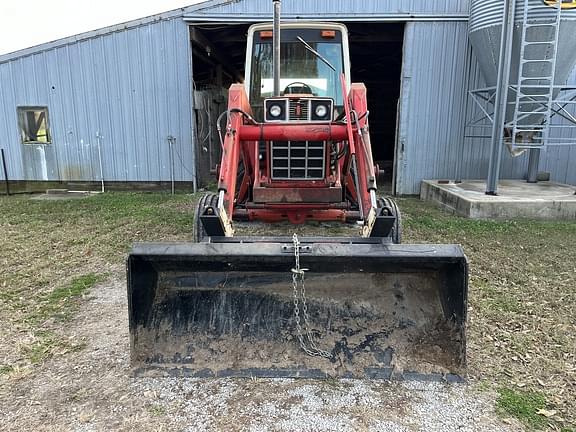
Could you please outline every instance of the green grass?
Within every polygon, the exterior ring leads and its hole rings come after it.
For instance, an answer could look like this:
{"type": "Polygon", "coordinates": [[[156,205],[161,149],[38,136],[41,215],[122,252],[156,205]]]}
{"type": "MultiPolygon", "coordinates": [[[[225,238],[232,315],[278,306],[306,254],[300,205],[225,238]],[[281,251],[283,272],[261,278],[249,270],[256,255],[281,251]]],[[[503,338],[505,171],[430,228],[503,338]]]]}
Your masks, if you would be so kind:
{"type": "Polygon", "coordinates": [[[196,198],[191,195],[178,195],[138,193],[106,193],[78,200],[31,200],[28,195],[0,196],[0,230],[7,240],[0,249],[0,300],[3,312],[0,316],[0,325],[7,330],[4,344],[14,347],[12,356],[4,361],[2,373],[9,373],[14,368],[43,362],[47,357],[83,348],[83,343],[71,342],[60,336],[66,322],[73,318],[87,292],[96,284],[111,276],[123,271],[123,262],[132,243],[136,241],[190,239],[192,229],[192,211],[196,198]]]}
{"type": "Polygon", "coordinates": [[[163,406],[159,405],[151,405],[149,408],[149,412],[154,416],[158,417],[165,416],[167,412],[165,408],[163,406]]]}
{"type": "Polygon", "coordinates": [[[35,335],[36,339],[33,343],[25,347],[23,351],[29,361],[33,364],[38,364],[42,362],[47,358],[50,357],[55,349],[60,346],[60,342],[57,336],[53,332],[47,331],[38,331],[35,335]]]}
{"type": "Polygon", "coordinates": [[[11,373],[14,369],[15,368],[11,365],[1,365],[0,368],[0,375],[7,374],[11,373]]]}
{"type": "Polygon", "coordinates": [[[514,220],[473,220],[453,215],[443,212],[431,204],[410,198],[401,198],[397,200],[405,218],[404,227],[406,231],[428,232],[424,236],[441,234],[443,236],[465,235],[492,236],[497,237],[501,236],[510,237],[521,236],[536,232],[547,233],[555,233],[564,232],[570,235],[576,235],[576,223],[572,221],[539,221],[526,219],[514,220]]]}
{"type": "Polygon", "coordinates": [[[22,351],[27,360],[34,365],[39,364],[56,354],[62,355],[71,352],[76,352],[84,349],[86,345],[84,342],[78,343],[73,343],[65,339],[58,335],[53,331],[49,330],[37,330],[34,334],[34,342],[24,347],[22,351]]]}
{"type": "Polygon", "coordinates": [[[28,315],[27,320],[38,324],[50,318],[65,321],[70,319],[76,311],[78,304],[78,298],[82,296],[91,288],[98,283],[104,280],[105,276],[97,274],[91,273],[89,274],[73,278],[71,282],[62,287],[59,287],[39,297],[36,302],[38,306],[28,315]]]}
{"type": "MultiPolygon", "coordinates": [[[[31,200],[26,196],[0,197],[0,207],[3,211],[0,220],[12,225],[25,225],[33,229],[49,226],[58,228],[65,224],[89,223],[91,225],[96,222],[102,228],[121,223],[127,223],[131,225],[141,223],[146,227],[150,224],[175,226],[182,230],[191,229],[190,212],[182,212],[178,205],[194,202],[193,196],[187,195],[178,195],[135,193],[107,193],[78,200],[64,200],[60,201],[38,200],[31,200]]],[[[72,238],[68,240],[72,244],[82,240],[72,238]]]]}
{"type": "Polygon", "coordinates": [[[503,388],[499,390],[499,396],[497,400],[497,406],[499,410],[504,413],[512,416],[518,419],[528,427],[533,429],[540,430],[547,426],[548,419],[537,413],[538,410],[546,408],[547,402],[544,394],[537,392],[531,392],[514,390],[507,388],[503,388]]]}
{"type": "Polygon", "coordinates": [[[499,221],[471,220],[446,214],[432,205],[410,199],[400,199],[400,207],[404,211],[405,242],[461,243],[470,263],[468,346],[469,372],[473,380],[491,383],[492,388],[518,386],[526,392],[503,391],[498,404],[512,411],[515,406],[519,417],[526,410],[532,428],[545,428],[549,422],[567,430],[576,426],[576,394],[565,390],[573,386],[573,365],[576,360],[573,349],[576,344],[576,336],[573,330],[576,323],[576,221],[503,220],[499,221]],[[530,409],[530,403],[543,402],[539,396],[544,395],[558,415],[550,420],[530,409]]]}
{"type": "Polygon", "coordinates": [[[52,320],[56,322],[69,321],[76,313],[80,303],[80,299],[94,286],[105,279],[104,275],[95,274],[91,273],[73,278],[68,284],[38,296],[35,300],[34,305],[29,305],[27,314],[23,320],[29,327],[33,335],[33,342],[22,347],[21,352],[30,364],[40,364],[57,353],[63,354],[80,350],[85,347],[85,343],[74,343],[63,338],[52,329],[53,325],[50,321],[52,320]]]}

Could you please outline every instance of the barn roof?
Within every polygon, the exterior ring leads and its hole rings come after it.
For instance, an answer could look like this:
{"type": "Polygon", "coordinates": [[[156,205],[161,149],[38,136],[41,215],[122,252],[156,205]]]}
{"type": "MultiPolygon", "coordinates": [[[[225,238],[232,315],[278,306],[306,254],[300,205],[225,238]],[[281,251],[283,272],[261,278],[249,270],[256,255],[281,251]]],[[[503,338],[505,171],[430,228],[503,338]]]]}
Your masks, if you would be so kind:
{"type": "MultiPolygon", "coordinates": [[[[373,21],[405,21],[412,20],[425,21],[468,20],[468,0],[314,0],[285,0],[282,4],[282,17],[287,20],[296,20],[373,21]]],[[[272,0],[208,0],[193,5],[109,26],[48,42],[2,55],[0,55],[0,63],[35,54],[43,51],[112,33],[118,32],[159,21],[181,18],[189,22],[222,22],[226,23],[263,21],[271,19],[272,0]]]]}

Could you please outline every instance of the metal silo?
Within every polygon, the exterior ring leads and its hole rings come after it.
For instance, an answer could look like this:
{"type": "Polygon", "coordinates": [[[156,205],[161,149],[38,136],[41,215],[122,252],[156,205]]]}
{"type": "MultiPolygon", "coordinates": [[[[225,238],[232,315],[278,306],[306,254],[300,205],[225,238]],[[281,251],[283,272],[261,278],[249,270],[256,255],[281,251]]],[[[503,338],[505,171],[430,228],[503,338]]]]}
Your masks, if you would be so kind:
{"type": "MultiPolygon", "coordinates": [[[[496,86],[500,39],[502,32],[502,12],[503,4],[502,0],[471,0],[469,26],[469,37],[488,86],[496,86]]],[[[564,8],[561,15],[557,50],[555,76],[555,84],[561,84],[565,82],[576,61],[576,2],[564,2],[564,8]],[[565,6],[574,5],[570,8],[565,6]]],[[[516,83],[518,78],[522,29],[525,4],[525,0],[516,0],[516,6],[511,74],[511,83],[516,83]]],[[[543,0],[529,0],[528,3],[533,10],[530,14],[529,20],[548,19],[555,13],[554,9],[543,0]]],[[[551,39],[553,28],[546,29],[540,29],[534,35],[534,41],[545,41],[551,39]]],[[[544,56],[548,48],[543,44],[541,45],[532,45],[530,49],[531,53],[534,57],[544,56]]]]}
{"type": "MultiPolygon", "coordinates": [[[[539,125],[545,125],[549,120],[549,106],[559,91],[553,85],[561,85],[565,83],[576,62],[576,0],[563,0],[561,11],[556,0],[515,0],[515,15],[511,56],[509,88],[505,121],[509,130],[507,142],[518,148],[545,144],[546,134],[537,130],[539,125]]],[[[497,74],[500,55],[500,39],[502,34],[503,0],[471,0],[469,27],[469,38],[488,87],[497,87],[497,74]]]]}

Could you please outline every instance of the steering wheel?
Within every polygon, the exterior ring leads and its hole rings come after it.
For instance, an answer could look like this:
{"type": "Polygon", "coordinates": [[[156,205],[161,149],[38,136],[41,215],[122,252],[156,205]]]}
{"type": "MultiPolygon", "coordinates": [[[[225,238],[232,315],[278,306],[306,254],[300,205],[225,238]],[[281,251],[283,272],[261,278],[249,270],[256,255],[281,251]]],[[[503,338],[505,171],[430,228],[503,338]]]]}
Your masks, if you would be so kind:
{"type": "Polygon", "coordinates": [[[286,86],[284,90],[284,94],[313,94],[310,86],[303,82],[292,82],[286,86]]]}

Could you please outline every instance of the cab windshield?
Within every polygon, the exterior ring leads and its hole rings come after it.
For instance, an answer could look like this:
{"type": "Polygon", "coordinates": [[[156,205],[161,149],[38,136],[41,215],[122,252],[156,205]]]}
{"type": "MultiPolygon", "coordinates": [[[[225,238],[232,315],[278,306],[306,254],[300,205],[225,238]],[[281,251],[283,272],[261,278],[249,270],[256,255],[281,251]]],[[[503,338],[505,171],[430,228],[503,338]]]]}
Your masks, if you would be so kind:
{"type": "MultiPolygon", "coordinates": [[[[309,88],[314,96],[327,97],[333,98],[337,107],[343,105],[340,78],[343,68],[343,55],[341,33],[337,30],[332,38],[321,38],[321,29],[282,29],[281,35],[280,88],[283,95],[286,87],[293,83],[303,83],[309,88]],[[324,59],[311,52],[298,37],[302,39],[324,59]]],[[[250,102],[255,111],[262,106],[264,98],[273,97],[273,51],[272,38],[262,39],[258,31],[254,35],[254,43],[251,68],[250,89],[250,102]]]]}

